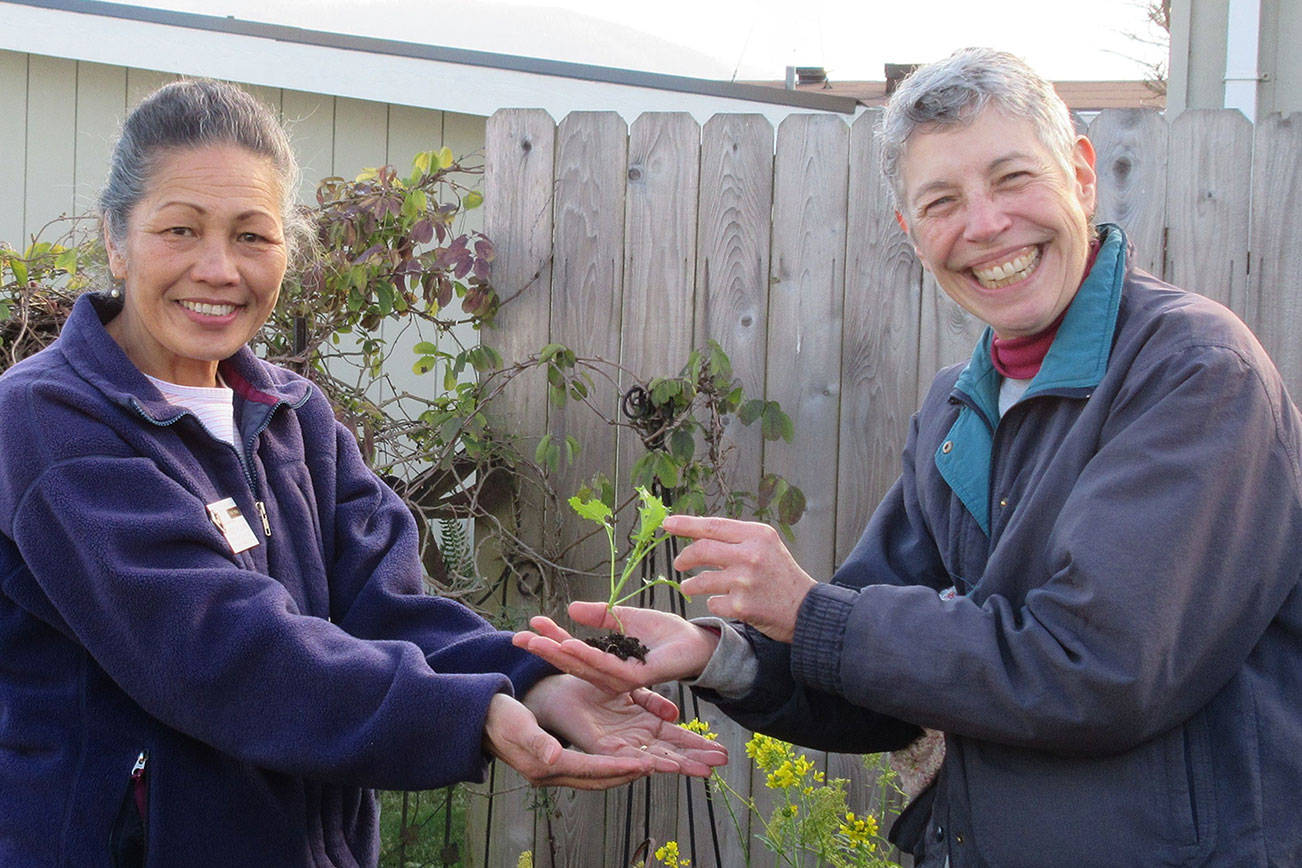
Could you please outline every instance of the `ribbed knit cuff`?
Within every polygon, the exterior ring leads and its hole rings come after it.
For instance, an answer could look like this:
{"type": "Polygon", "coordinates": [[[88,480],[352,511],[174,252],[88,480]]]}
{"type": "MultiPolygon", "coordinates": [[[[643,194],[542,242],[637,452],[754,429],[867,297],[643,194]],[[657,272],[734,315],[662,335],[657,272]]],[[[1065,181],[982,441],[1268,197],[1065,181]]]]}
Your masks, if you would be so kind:
{"type": "Polygon", "coordinates": [[[791,673],[796,681],[825,692],[841,693],[841,669],[845,625],[858,593],[854,590],[821,582],[807,594],[798,611],[791,652],[791,673]]]}
{"type": "Polygon", "coordinates": [[[725,620],[715,617],[694,618],[691,623],[716,629],[720,632],[720,641],[714,653],[703,670],[697,678],[683,680],[688,686],[711,690],[723,697],[733,699],[742,697],[752,690],[758,673],[758,664],[755,653],[749,642],[725,620]]]}

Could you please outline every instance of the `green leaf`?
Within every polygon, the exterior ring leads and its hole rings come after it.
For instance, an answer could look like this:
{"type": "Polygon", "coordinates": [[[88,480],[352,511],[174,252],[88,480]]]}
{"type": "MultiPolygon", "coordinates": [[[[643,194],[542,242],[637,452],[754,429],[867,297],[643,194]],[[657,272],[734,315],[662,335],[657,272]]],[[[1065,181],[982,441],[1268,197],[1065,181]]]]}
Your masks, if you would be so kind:
{"type": "Polygon", "coordinates": [[[433,156],[433,151],[425,151],[416,154],[412,161],[413,169],[417,170],[421,173],[424,174],[429,172],[433,156]]]}
{"type": "Polygon", "coordinates": [[[434,369],[437,361],[436,357],[429,355],[423,355],[417,360],[413,366],[413,373],[420,375],[426,374],[434,369]]]}
{"type": "Polygon", "coordinates": [[[800,520],[806,507],[806,499],[801,490],[794,486],[789,486],[778,501],[778,518],[782,523],[787,525],[794,524],[800,520]]]}
{"type": "Polygon", "coordinates": [[[670,456],[664,453],[656,453],[655,472],[656,476],[667,489],[672,489],[678,486],[680,477],[680,467],[670,456]]]}
{"type": "Polygon", "coordinates": [[[28,282],[28,270],[25,262],[19,259],[15,258],[9,260],[9,265],[17,284],[24,285],[28,282]]]}
{"type": "Polygon", "coordinates": [[[436,343],[427,341],[420,341],[413,347],[413,351],[418,354],[429,355],[439,354],[439,348],[436,343]]]}
{"type": "Polygon", "coordinates": [[[690,431],[679,427],[669,437],[669,449],[674,458],[685,464],[690,462],[694,458],[695,444],[695,439],[690,431]]]}
{"type": "Polygon", "coordinates": [[[471,210],[480,207],[485,199],[481,192],[472,190],[466,194],[462,202],[464,210],[471,210]]]}
{"type": "Polygon", "coordinates": [[[581,517],[606,526],[611,523],[613,516],[612,509],[599,499],[582,499],[577,495],[569,498],[568,502],[573,510],[581,517]]]}
{"type": "Polygon", "coordinates": [[[790,442],[794,435],[794,429],[792,421],[780,408],[776,402],[766,402],[763,412],[762,423],[762,435],[764,439],[770,441],[780,439],[790,442]]]}
{"type": "Polygon", "coordinates": [[[761,399],[751,399],[743,404],[740,408],[738,414],[738,418],[743,424],[749,426],[764,413],[766,402],[761,399]]]}
{"type": "Polygon", "coordinates": [[[455,162],[455,156],[449,147],[445,146],[436,153],[439,169],[446,169],[452,166],[455,162]]]}
{"type": "Polygon", "coordinates": [[[640,499],[639,514],[640,522],[639,527],[633,538],[635,544],[645,544],[651,542],[668,514],[668,510],[660,499],[645,487],[639,486],[635,489],[640,499]]]}
{"type": "Polygon", "coordinates": [[[682,392],[683,386],[682,381],[670,378],[659,378],[652,381],[650,392],[652,400],[655,404],[660,405],[667,403],[682,392]]]}
{"type": "Polygon", "coordinates": [[[76,273],[78,265],[78,254],[75,248],[64,249],[56,255],[55,262],[56,267],[66,272],[71,275],[76,273]]]}

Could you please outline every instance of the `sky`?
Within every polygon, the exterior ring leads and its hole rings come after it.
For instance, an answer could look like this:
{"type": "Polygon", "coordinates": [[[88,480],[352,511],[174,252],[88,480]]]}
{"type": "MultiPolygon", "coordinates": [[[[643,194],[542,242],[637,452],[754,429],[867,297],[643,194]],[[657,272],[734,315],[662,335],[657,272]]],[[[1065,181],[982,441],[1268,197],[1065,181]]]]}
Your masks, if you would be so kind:
{"type": "Polygon", "coordinates": [[[633,3],[628,0],[131,0],[138,5],[292,25],[298,27],[712,79],[781,80],[787,66],[823,66],[832,80],[883,80],[883,64],[929,62],[970,44],[1011,50],[1052,80],[1135,79],[1146,76],[1147,65],[1163,59],[1166,50],[1133,38],[1158,39],[1162,36],[1146,19],[1146,0],[1093,0],[1088,4],[1060,4],[1052,0],[711,0],[659,0],[633,3]]]}

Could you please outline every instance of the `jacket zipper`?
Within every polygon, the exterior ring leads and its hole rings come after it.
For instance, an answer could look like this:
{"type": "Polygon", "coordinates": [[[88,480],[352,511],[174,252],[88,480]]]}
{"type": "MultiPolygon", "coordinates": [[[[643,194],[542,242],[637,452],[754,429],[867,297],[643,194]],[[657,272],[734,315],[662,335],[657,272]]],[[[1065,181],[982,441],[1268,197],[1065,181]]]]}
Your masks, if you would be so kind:
{"type": "MultiPolygon", "coordinates": [[[[251,493],[254,497],[254,503],[260,519],[266,539],[270,539],[272,532],[265,503],[259,496],[257,483],[251,463],[246,458],[245,451],[232,447],[237,454],[237,458],[249,484],[251,493]]],[[[139,416],[149,423],[158,427],[170,427],[186,416],[194,414],[187,410],[168,420],[158,420],[150,416],[133,398],[129,403],[139,416]]],[[[250,437],[247,443],[247,450],[251,451],[252,443],[269,426],[275,407],[266,414],[266,419],[250,437]]]]}

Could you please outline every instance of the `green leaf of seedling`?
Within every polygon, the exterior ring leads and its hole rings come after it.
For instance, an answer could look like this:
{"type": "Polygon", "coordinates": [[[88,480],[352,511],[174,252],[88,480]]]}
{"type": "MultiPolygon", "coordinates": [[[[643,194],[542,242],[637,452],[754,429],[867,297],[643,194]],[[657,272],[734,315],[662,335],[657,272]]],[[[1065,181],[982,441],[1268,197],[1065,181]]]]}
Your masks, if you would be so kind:
{"type": "Polygon", "coordinates": [[[609,525],[613,519],[613,510],[599,498],[583,499],[579,495],[571,496],[568,501],[573,510],[581,517],[603,525],[609,525]]]}
{"type": "Polygon", "coordinates": [[[660,499],[646,488],[639,485],[636,490],[641,502],[639,509],[639,527],[633,538],[635,545],[640,546],[652,541],[668,514],[668,510],[660,499]]]}

